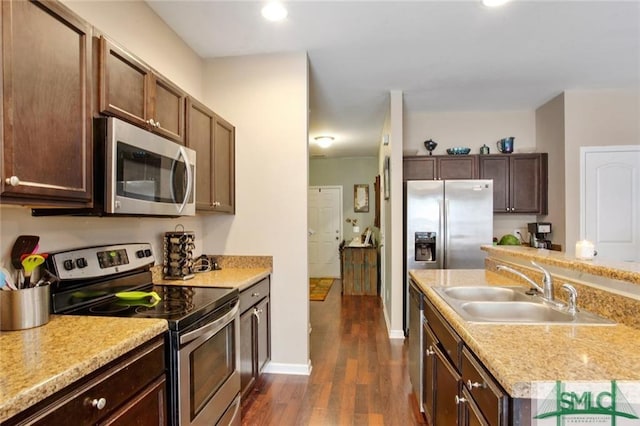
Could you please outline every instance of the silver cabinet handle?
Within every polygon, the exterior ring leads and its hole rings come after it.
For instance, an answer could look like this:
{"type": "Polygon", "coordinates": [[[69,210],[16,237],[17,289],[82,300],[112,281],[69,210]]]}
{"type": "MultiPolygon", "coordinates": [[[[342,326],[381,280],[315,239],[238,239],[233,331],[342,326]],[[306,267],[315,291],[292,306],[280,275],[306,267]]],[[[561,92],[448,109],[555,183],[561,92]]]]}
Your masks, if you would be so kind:
{"type": "Polygon", "coordinates": [[[456,405],[467,402],[467,399],[462,397],[459,397],[457,394],[455,397],[455,401],[456,405]]]}
{"type": "Polygon", "coordinates": [[[508,206],[505,210],[506,210],[507,212],[511,210],[509,208],[508,206]]]}
{"type": "Polygon", "coordinates": [[[428,346],[430,347],[425,350],[425,355],[430,356],[434,355],[435,353],[435,352],[432,347],[433,346],[428,346]]]}
{"type": "Polygon", "coordinates": [[[156,124],[154,120],[153,119],[149,119],[145,122],[148,124],[153,127],[156,127],[156,124]]]}
{"type": "Polygon", "coordinates": [[[222,203],[218,201],[214,201],[213,204],[214,207],[219,207],[221,204],[222,203]]]}
{"type": "Polygon", "coordinates": [[[161,126],[160,122],[158,120],[155,124],[156,129],[157,128],[160,128],[161,126]]]}
{"type": "Polygon", "coordinates": [[[252,314],[256,317],[258,325],[259,323],[260,325],[260,314],[264,313],[262,309],[254,308],[253,312],[252,314]]]}
{"type": "Polygon", "coordinates": [[[90,405],[98,410],[101,410],[105,408],[106,404],[106,399],[104,398],[100,398],[96,399],[92,399],[90,402],[90,405]]]}
{"type": "Polygon", "coordinates": [[[250,296],[255,297],[259,297],[260,295],[260,293],[259,292],[255,292],[250,296]]]}
{"type": "Polygon", "coordinates": [[[10,177],[5,179],[5,182],[10,185],[15,187],[16,186],[20,185],[20,179],[16,176],[12,176],[10,177]]]}
{"type": "Polygon", "coordinates": [[[483,383],[475,382],[473,382],[469,379],[466,384],[469,389],[478,388],[484,388],[487,386],[483,383]]]}

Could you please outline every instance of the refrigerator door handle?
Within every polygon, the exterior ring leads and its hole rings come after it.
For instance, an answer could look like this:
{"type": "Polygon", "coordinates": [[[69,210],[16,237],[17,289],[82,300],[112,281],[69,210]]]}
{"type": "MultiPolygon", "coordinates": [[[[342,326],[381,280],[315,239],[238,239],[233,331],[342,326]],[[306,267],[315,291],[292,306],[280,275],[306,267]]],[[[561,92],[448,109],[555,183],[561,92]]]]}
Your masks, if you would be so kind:
{"type": "Polygon", "coordinates": [[[446,214],[445,212],[446,208],[445,204],[446,200],[438,200],[439,210],[439,235],[437,239],[437,243],[439,246],[436,251],[436,252],[440,254],[440,264],[443,270],[447,268],[447,257],[446,248],[445,231],[447,230],[446,225],[446,214]]]}
{"type": "Polygon", "coordinates": [[[450,240],[449,217],[449,200],[445,198],[444,203],[444,210],[443,214],[444,220],[443,219],[444,225],[444,233],[443,237],[444,241],[444,269],[449,269],[449,252],[450,240]]]}

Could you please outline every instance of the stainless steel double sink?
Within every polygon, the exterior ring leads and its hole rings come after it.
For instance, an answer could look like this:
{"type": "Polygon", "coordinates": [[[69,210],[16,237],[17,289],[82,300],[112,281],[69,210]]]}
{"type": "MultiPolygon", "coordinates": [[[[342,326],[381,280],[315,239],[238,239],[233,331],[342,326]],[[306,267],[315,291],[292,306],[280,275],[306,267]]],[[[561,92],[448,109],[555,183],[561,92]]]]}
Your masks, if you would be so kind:
{"type": "Polygon", "coordinates": [[[450,305],[452,309],[466,321],[473,323],[548,325],[615,325],[615,322],[586,311],[580,310],[574,315],[561,308],[555,307],[547,303],[539,296],[526,294],[526,289],[522,287],[461,286],[459,287],[434,287],[433,290],[445,301],[450,305]]]}

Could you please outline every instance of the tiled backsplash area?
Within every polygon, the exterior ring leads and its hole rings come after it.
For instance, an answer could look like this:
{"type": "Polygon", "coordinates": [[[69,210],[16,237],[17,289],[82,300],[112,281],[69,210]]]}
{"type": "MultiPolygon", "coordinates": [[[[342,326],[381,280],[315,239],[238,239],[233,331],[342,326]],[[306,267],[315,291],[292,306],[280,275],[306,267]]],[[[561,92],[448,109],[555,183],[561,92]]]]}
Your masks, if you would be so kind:
{"type": "Polygon", "coordinates": [[[272,256],[247,256],[225,255],[207,255],[210,259],[215,260],[220,268],[224,269],[227,268],[273,268],[273,260],[272,256]]]}

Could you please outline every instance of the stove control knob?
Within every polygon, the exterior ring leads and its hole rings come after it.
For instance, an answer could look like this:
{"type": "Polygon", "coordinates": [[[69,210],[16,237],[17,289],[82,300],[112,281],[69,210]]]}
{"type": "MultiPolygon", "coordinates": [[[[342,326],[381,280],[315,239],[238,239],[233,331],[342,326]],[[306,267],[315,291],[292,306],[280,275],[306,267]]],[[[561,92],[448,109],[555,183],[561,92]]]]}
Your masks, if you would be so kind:
{"type": "Polygon", "coordinates": [[[140,250],[136,251],[136,257],[138,258],[142,258],[146,255],[145,254],[144,250],[140,250]]]}
{"type": "Polygon", "coordinates": [[[149,249],[145,249],[144,252],[144,256],[147,257],[151,257],[152,255],[152,251],[149,249]]]}
{"type": "Polygon", "coordinates": [[[73,260],[69,259],[68,259],[63,262],[63,266],[65,270],[69,271],[74,269],[75,267],[73,260]]]}
{"type": "Polygon", "coordinates": [[[86,258],[78,258],[76,261],[76,266],[81,269],[87,267],[88,264],[86,258]]]}

